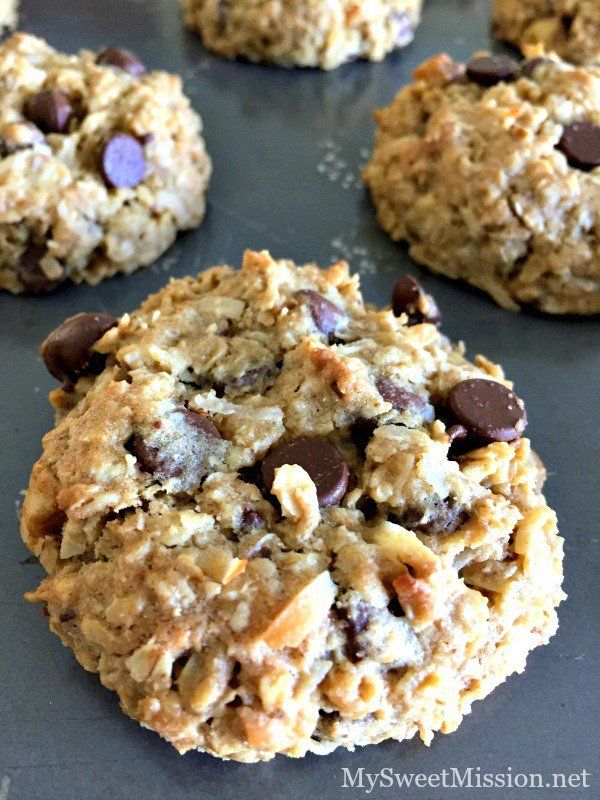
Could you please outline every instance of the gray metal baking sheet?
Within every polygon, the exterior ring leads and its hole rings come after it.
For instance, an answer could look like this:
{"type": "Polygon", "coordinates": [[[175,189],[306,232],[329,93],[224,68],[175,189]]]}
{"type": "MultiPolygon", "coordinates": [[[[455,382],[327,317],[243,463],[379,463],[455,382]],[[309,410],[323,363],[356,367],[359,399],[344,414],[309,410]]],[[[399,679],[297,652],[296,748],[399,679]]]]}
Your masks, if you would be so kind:
{"type": "Polygon", "coordinates": [[[0,296],[1,417],[0,702],[0,800],[244,800],[318,798],[433,800],[526,800],[530,798],[598,798],[598,566],[598,377],[600,370],[598,322],[590,319],[554,319],[531,313],[516,315],[498,308],[488,297],[421,270],[379,230],[358,174],[372,143],[374,107],[388,103],[421,59],[442,50],[466,59],[474,50],[491,47],[489,24],[491,0],[428,0],[414,44],[379,64],[353,63],[331,73],[281,69],[222,61],[205,51],[197,38],[183,30],[178,0],[22,0],[21,28],[46,37],[52,45],[67,51],[113,45],[130,47],[150,66],[182,74],[187,92],[204,119],[206,140],[214,165],[206,219],[199,229],[181,237],[156,265],[129,277],[108,279],[95,288],[70,286],[44,298],[0,296]],[[138,726],[119,711],[117,698],[80,667],[22,595],[40,580],[42,568],[29,562],[18,535],[16,507],[52,417],[46,394],[53,386],[36,353],[41,339],[65,317],[81,310],[106,310],[116,314],[132,309],[169,279],[221,262],[238,263],[246,247],[270,249],[275,255],[325,263],[344,255],[363,273],[363,288],[369,301],[386,303],[394,277],[409,270],[439,299],[448,335],[466,341],[470,355],[481,352],[502,363],[527,402],[530,436],[549,470],[547,497],[558,513],[566,545],[566,589],[570,598],[560,609],[561,630],[548,647],[533,652],[524,675],[512,677],[487,699],[478,702],[455,734],[436,737],[429,749],[417,741],[390,743],[299,760],[279,757],[267,764],[241,765],[194,753],[181,757],[155,734],[138,726]],[[591,772],[590,788],[476,788],[478,773],[538,773],[551,782],[553,773],[578,774],[591,772]],[[369,778],[382,770],[431,776],[453,768],[472,769],[472,788],[424,787],[388,788],[386,777],[369,793],[369,778]],[[363,789],[355,775],[363,768],[363,789]]]}

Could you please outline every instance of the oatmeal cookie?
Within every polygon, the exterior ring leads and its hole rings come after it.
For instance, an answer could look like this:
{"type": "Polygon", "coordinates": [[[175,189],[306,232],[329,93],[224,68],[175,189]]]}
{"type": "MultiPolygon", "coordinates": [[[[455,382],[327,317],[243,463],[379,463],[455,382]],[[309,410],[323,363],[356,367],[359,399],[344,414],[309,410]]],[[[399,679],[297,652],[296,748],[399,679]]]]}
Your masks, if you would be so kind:
{"type": "Polygon", "coordinates": [[[417,67],[414,83],[400,90],[389,107],[377,112],[378,129],[373,153],[364,175],[374,200],[380,224],[393,239],[406,241],[415,260],[451,278],[461,278],[489,293],[503,307],[516,310],[519,304],[529,304],[549,313],[593,314],[600,311],[600,67],[575,68],[554,57],[532,58],[519,63],[505,56],[477,55],[467,66],[441,54],[417,67]]]}
{"type": "Polygon", "coordinates": [[[182,92],[180,77],[160,72],[147,73],[145,66],[128,51],[109,48],[97,54],[85,50],[74,56],[57,52],[40,38],[18,33],[0,46],[0,288],[15,292],[45,293],[66,280],[93,284],[116,273],[128,273],[155,260],[173,241],[178,230],[198,225],[204,213],[206,187],[210,172],[210,162],[201,137],[201,121],[182,92]]]}
{"type": "Polygon", "coordinates": [[[472,705],[513,672],[523,670],[529,650],[547,642],[558,626],[555,608],[562,598],[562,540],[541,492],[545,471],[523,434],[527,412],[499,367],[479,355],[472,364],[438,329],[439,309],[409,275],[398,282],[390,309],[364,305],[356,278],[343,261],[323,270],[247,251],[240,273],[224,265],[172,283],[119,321],[106,313],[76,315],[50,334],[41,349],[48,371],[64,384],[50,395],[58,417],[34,468],[22,511],[22,538],[50,574],[27,598],[46,605],[51,627],[85,667],[118,694],[124,711],[171,742],[181,753],[193,748],[238,761],[268,760],[278,753],[296,756],[420,734],[427,743],[435,731],[452,732],[472,705]]]}
{"type": "Polygon", "coordinates": [[[546,50],[555,52],[565,60],[578,64],[600,62],[600,2],[596,0],[495,0],[492,15],[495,36],[522,49],[530,45],[542,44],[546,50]]]}
{"type": "Polygon", "coordinates": [[[13,28],[16,26],[17,22],[18,0],[0,0],[0,31],[13,28]]]}
{"type": "Polygon", "coordinates": [[[415,29],[420,19],[422,0],[288,0],[284,3],[274,3],[267,0],[182,0],[186,25],[200,34],[206,47],[228,58],[240,56],[252,61],[266,61],[285,66],[299,65],[332,69],[347,61],[361,58],[379,62],[394,48],[404,47],[412,41],[415,29]]]}

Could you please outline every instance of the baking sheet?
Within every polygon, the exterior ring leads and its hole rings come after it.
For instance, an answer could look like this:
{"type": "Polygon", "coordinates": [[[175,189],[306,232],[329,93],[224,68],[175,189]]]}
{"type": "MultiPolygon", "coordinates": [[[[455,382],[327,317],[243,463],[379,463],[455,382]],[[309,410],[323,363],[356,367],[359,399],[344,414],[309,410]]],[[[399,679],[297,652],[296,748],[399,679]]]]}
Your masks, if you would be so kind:
{"type": "Polygon", "coordinates": [[[600,368],[598,321],[505,312],[484,295],[421,270],[377,228],[370,202],[358,176],[372,143],[374,107],[388,103],[419,61],[442,49],[465,59],[476,49],[492,47],[489,32],[490,0],[428,0],[414,44],[379,64],[355,63],[329,73],[228,63],[208,54],[194,35],[184,31],[177,0],[23,0],[21,28],[42,35],[63,51],[112,45],[131,48],[150,66],[182,74],[187,92],[204,119],[206,140],[214,165],[207,217],[199,229],[181,237],[155,266],[127,278],[112,278],[94,288],[70,286],[44,298],[0,296],[1,417],[0,704],[0,800],[169,800],[225,798],[357,798],[421,800],[488,798],[499,800],[598,797],[597,697],[598,673],[598,526],[593,504],[598,486],[598,376],[600,368]],[[560,609],[561,630],[548,647],[533,652],[524,675],[512,677],[490,697],[477,703],[456,734],[436,737],[428,749],[418,742],[390,743],[300,760],[279,757],[267,764],[241,765],[194,753],[181,757],[169,746],[119,712],[117,698],[81,668],[53,634],[38,609],[23,602],[21,594],[38,583],[43,570],[35,563],[24,562],[27,553],[18,536],[16,505],[53,417],[46,396],[53,385],[36,352],[46,333],[76,311],[106,310],[117,315],[133,308],[172,275],[181,276],[220,262],[238,264],[246,247],[269,248],[276,255],[325,263],[345,255],[362,274],[365,294],[370,301],[387,303],[391,284],[400,272],[410,271],[437,297],[449,336],[466,340],[470,355],[481,352],[502,363],[527,402],[530,436],[549,470],[547,497],[558,513],[566,545],[566,589],[570,598],[560,609]],[[590,789],[476,788],[477,770],[482,773],[561,773],[593,772],[590,789]],[[370,793],[368,776],[384,770],[430,776],[471,767],[473,788],[434,787],[388,788],[384,777],[370,793]],[[363,788],[355,776],[362,767],[363,788]]]}

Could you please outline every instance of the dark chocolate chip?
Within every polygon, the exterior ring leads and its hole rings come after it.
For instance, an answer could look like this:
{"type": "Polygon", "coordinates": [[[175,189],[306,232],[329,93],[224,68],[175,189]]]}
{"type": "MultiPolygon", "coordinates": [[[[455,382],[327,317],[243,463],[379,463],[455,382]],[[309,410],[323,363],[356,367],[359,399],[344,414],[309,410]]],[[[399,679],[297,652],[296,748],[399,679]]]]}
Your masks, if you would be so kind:
{"type": "Polygon", "coordinates": [[[194,411],[184,408],[174,410],[172,415],[181,415],[184,419],[185,423],[195,429],[196,432],[206,437],[216,439],[222,439],[221,435],[217,427],[207,415],[203,413],[194,411]]]}
{"type": "Polygon", "coordinates": [[[60,90],[53,89],[42,91],[32,96],[25,102],[24,115],[45,133],[63,133],[67,130],[74,113],[73,109],[66,95],[60,90]]]}
{"type": "MultiPolygon", "coordinates": [[[[149,444],[145,441],[141,435],[136,433],[126,443],[125,448],[135,456],[138,461],[139,468],[144,471],[163,479],[181,476],[187,470],[191,469],[192,465],[188,464],[180,458],[178,453],[167,446],[163,448],[149,444]]],[[[221,435],[212,421],[206,415],[183,408],[179,408],[172,412],[173,416],[180,415],[183,419],[187,430],[185,435],[189,437],[195,436],[202,441],[209,439],[220,439],[221,435]]],[[[160,429],[162,425],[159,420],[153,427],[160,429]]]]}
{"type": "Polygon", "coordinates": [[[485,87],[490,87],[502,81],[510,81],[517,75],[519,68],[518,62],[514,59],[505,55],[490,55],[473,58],[467,65],[466,71],[469,78],[473,82],[485,87]]]}
{"type": "Polygon", "coordinates": [[[45,364],[50,374],[58,380],[72,382],[87,371],[93,354],[91,349],[95,342],[108,330],[116,325],[118,320],[109,314],[101,313],[81,313],[67,319],[47,337],[41,346],[40,351],[45,364]]]}
{"type": "Polygon", "coordinates": [[[61,613],[58,620],[62,623],[65,623],[71,621],[77,617],[76,612],[72,610],[68,610],[61,613]]]}
{"type": "Polygon", "coordinates": [[[243,510],[240,521],[240,528],[244,534],[264,528],[265,522],[261,515],[253,508],[248,507],[243,510]]]}
{"type": "Polygon", "coordinates": [[[344,312],[335,304],[313,290],[302,290],[296,293],[296,297],[299,302],[307,304],[310,310],[313,321],[318,330],[328,336],[333,334],[345,316],[344,312]]]}
{"type": "Polygon", "coordinates": [[[129,134],[121,133],[113,133],[102,146],[99,157],[99,166],[106,183],[115,188],[132,187],[137,185],[144,179],[146,171],[146,162],[143,147],[138,140],[129,134]]]}
{"type": "Polygon", "coordinates": [[[533,77],[537,68],[545,64],[552,63],[550,58],[543,57],[536,57],[527,59],[522,62],[519,67],[519,76],[529,78],[533,77]]]}
{"type": "Polygon", "coordinates": [[[355,444],[360,450],[364,451],[369,443],[377,426],[376,422],[374,420],[361,418],[351,425],[350,430],[351,437],[355,444]]]}
{"type": "Polygon", "coordinates": [[[450,389],[447,399],[448,409],[455,419],[481,440],[488,442],[499,441],[512,441],[523,433],[527,423],[526,413],[522,403],[512,391],[502,384],[494,380],[474,378],[462,381],[450,389]]]}
{"type": "Polygon", "coordinates": [[[376,380],[375,384],[378,391],[384,400],[392,405],[394,410],[401,411],[413,410],[418,412],[426,410],[426,403],[421,397],[398,385],[386,378],[381,377],[376,380]]]}
{"type": "Polygon", "coordinates": [[[266,365],[250,370],[238,376],[229,380],[224,384],[219,384],[219,388],[222,390],[232,389],[237,390],[247,388],[258,382],[262,378],[267,376],[270,371],[270,367],[266,365]]]}
{"type": "Polygon", "coordinates": [[[181,466],[176,465],[170,458],[162,455],[158,447],[147,445],[139,434],[134,434],[124,447],[136,457],[140,469],[151,474],[156,474],[160,477],[168,478],[178,476],[181,472],[181,466]]]}
{"type": "Polygon", "coordinates": [[[557,147],[566,155],[568,162],[571,166],[585,171],[589,171],[600,166],[600,126],[588,121],[579,121],[566,126],[557,147]]]}
{"type": "Polygon", "coordinates": [[[334,505],[340,502],[347,489],[349,477],[349,469],[338,450],[326,440],[309,437],[301,437],[277,446],[267,455],[262,465],[262,474],[265,485],[270,489],[273,483],[275,475],[275,470],[285,464],[299,465],[308,473],[316,488],[319,506],[324,507],[334,505]]]}
{"type": "Polygon", "coordinates": [[[115,48],[107,48],[98,54],[97,59],[97,64],[112,66],[129,73],[139,78],[146,74],[146,67],[134,54],[127,50],[115,48]]]}
{"type": "Polygon", "coordinates": [[[441,314],[435,301],[431,296],[426,294],[418,282],[409,274],[399,277],[394,287],[392,295],[392,309],[395,316],[399,316],[403,313],[407,313],[409,326],[426,322],[437,325],[441,322],[441,314]]]}
{"type": "Polygon", "coordinates": [[[61,276],[60,278],[52,279],[47,276],[43,271],[40,265],[42,259],[46,253],[46,245],[29,244],[22,254],[16,266],[16,270],[19,280],[25,291],[37,294],[45,293],[53,290],[65,279],[61,276]]]}

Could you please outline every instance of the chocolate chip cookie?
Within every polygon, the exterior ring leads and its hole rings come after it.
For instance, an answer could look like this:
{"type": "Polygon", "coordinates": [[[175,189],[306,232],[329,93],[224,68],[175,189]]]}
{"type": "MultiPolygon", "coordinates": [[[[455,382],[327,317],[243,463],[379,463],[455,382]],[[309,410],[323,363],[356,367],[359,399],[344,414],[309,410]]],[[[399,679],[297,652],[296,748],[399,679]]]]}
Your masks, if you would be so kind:
{"type": "Polygon", "coordinates": [[[518,62],[507,56],[476,55],[468,64],[457,63],[443,53],[417,67],[414,83],[400,90],[390,106],[377,113],[378,129],[373,153],[364,175],[374,200],[380,224],[393,239],[406,241],[415,260],[446,276],[465,280],[490,294],[502,307],[515,310],[525,303],[549,313],[593,314],[600,312],[600,67],[576,68],[555,57],[538,57],[518,62]]]}
{"type": "Polygon", "coordinates": [[[57,414],[56,428],[44,438],[44,453],[34,468],[22,511],[22,537],[50,575],[27,598],[46,605],[51,626],[84,666],[118,694],[124,711],[171,742],[181,753],[193,748],[238,761],[270,760],[277,752],[294,756],[419,735],[428,743],[435,731],[452,732],[473,704],[514,671],[522,671],[529,650],[547,642],[558,626],[555,608],[562,598],[562,540],[541,491],[545,472],[525,436],[526,408],[498,366],[479,355],[473,363],[439,331],[440,310],[413,279],[401,280],[391,309],[365,305],[356,278],[343,261],[323,270],[247,251],[240,273],[224,265],[170,284],[135,312],[116,319],[105,313],[76,315],[50,334],[42,346],[43,362],[62,386],[50,394],[57,414]]]}
{"type": "Polygon", "coordinates": [[[285,66],[299,65],[332,69],[347,61],[357,59],[381,60],[393,49],[405,46],[413,40],[414,31],[420,20],[422,0],[302,0],[289,0],[284,3],[273,3],[268,0],[182,0],[186,25],[200,34],[206,47],[228,58],[240,56],[251,61],[266,61],[285,66]]]}
{"type": "Polygon", "coordinates": [[[204,213],[204,198],[211,167],[201,136],[201,122],[181,90],[178,76],[148,71],[143,63],[129,51],[110,48],[96,54],[85,50],[73,57],[56,51],[38,37],[17,33],[0,47],[0,288],[15,292],[44,293],[66,280],[93,284],[116,273],[128,273],[155,260],[173,241],[178,230],[198,225],[204,213]]]}
{"type": "Polygon", "coordinates": [[[596,0],[495,0],[493,8],[493,23],[496,36],[522,49],[528,46],[540,44],[549,52],[555,52],[567,61],[578,64],[600,62],[600,2],[596,0]]]}

